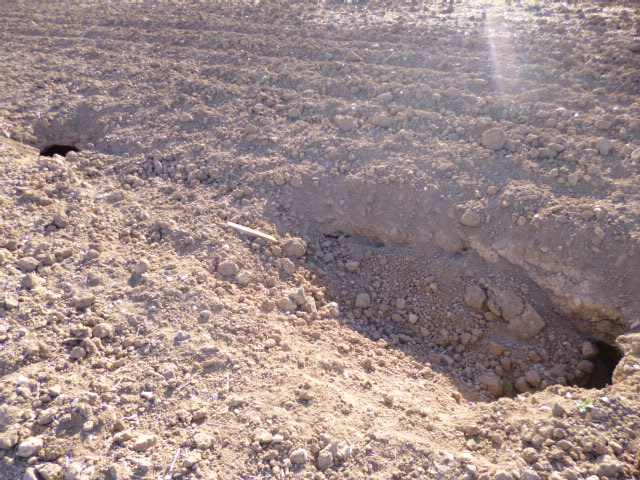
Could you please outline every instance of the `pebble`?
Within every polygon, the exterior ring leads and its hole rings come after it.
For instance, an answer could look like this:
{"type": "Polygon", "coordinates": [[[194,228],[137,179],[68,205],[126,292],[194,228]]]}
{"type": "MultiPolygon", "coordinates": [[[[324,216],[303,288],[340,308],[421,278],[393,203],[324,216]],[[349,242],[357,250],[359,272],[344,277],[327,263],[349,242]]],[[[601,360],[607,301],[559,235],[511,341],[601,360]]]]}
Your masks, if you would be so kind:
{"type": "Polygon", "coordinates": [[[217,272],[226,277],[230,277],[235,276],[238,272],[238,267],[233,261],[229,260],[224,260],[218,264],[217,272]]]}
{"type": "Polygon", "coordinates": [[[63,467],[57,464],[53,463],[46,463],[39,466],[38,465],[37,470],[43,480],[58,480],[62,478],[63,472],[63,467]]]}
{"type": "Polygon", "coordinates": [[[483,218],[481,214],[474,210],[466,210],[461,216],[459,221],[462,224],[469,227],[477,228],[481,226],[483,221],[483,218]]]}
{"type": "Polygon", "coordinates": [[[16,431],[8,431],[0,434],[0,449],[7,450],[11,449],[18,443],[19,439],[18,432],[16,431]]]}
{"type": "Polygon", "coordinates": [[[285,245],[284,249],[284,253],[287,257],[292,258],[300,258],[306,254],[307,248],[306,242],[299,238],[291,238],[285,245]]]}
{"type": "Polygon", "coordinates": [[[333,455],[329,449],[325,448],[318,453],[317,461],[317,465],[320,470],[323,470],[327,468],[332,465],[333,461],[333,455]]]}
{"type": "Polygon", "coordinates": [[[292,464],[299,465],[305,464],[308,460],[310,456],[309,450],[302,448],[298,448],[300,449],[293,450],[290,455],[289,458],[292,464]]]}
{"type": "Polygon", "coordinates": [[[541,375],[535,370],[530,370],[524,373],[526,374],[524,375],[526,380],[532,387],[537,388],[541,385],[542,381],[541,375]]]}
{"type": "Polygon", "coordinates": [[[18,445],[17,452],[17,456],[22,457],[29,457],[37,454],[42,448],[44,444],[42,438],[38,437],[29,437],[23,441],[18,445]]]}
{"type": "Polygon", "coordinates": [[[527,447],[529,448],[525,448],[522,452],[522,456],[525,461],[529,463],[533,463],[537,461],[539,456],[537,451],[532,447],[527,447]]]}
{"type": "Polygon", "coordinates": [[[581,350],[582,354],[585,359],[592,359],[598,357],[599,353],[599,350],[597,346],[593,343],[589,341],[585,341],[581,346],[581,350]]]}
{"type": "Polygon", "coordinates": [[[35,271],[39,263],[35,258],[31,257],[23,257],[18,260],[18,266],[23,272],[27,273],[35,271]]]}
{"type": "Polygon", "coordinates": [[[491,396],[498,397],[502,395],[503,391],[503,383],[502,379],[492,372],[481,374],[478,378],[478,384],[488,392],[491,396]]]}
{"type": "Polygon", "coordinates": [[[474,285],[475,286],[469,286],[465,289],[464,296],[464,300],[467,305],[475,310],[482,311],[482,310],[487,299],[487,295],[483,289],[479,287],[474,285]]]}
{"type": "Polygon", "coordinates": [[[95,296],[92,294],[84,294],[77,296],[74,301],[74,304],[77,309],[85,309],[91,306],[92,306],[95,301],[95,296]]]}
{"type": "Polygon", "coordinates": [[[348,116],[340,115],[335,116],[335,121],[339,129],[346,131],[354,130],[358,128],[358,123],[356,119],[352,117],[348,116]]]}
{"type": "Polygon", "coordinates": [[[140,435],[135,439],[133,444],[132,449],[137,452],[142,452],[147,450],[153,447],[157,442],[157,437],[154,435],[140,435]]]}
{"type": "Polygon", "coordinates": [[[67,216],[63,213],[56,213],[53,218],[53,223],[56,227],[60,228],[64,228],[68,226],[69,224],[69,220],[67,216]]]}
{"type": "Polygon", "coordinates": [[[114,330],[113,326],[107,323],[100,323],[92,328],[92,333],[93,337],[100,338],[100,339],[110,337],[113,335],[114,330]]]}
{"type": "Polygon", "coordinates": [[[506,472],[497,472],[493,478],[493,480],[514,480],[514,477],[510,474],[506,472]]]}
{"type": "Polygon", "coordinates": [[[556,417],[563,417],[566,413],[566,411],[562,405],[558,403],[555,403],[552,409],[552,414],[556,417]]]}
{"type": "Polygon", "coordinates": [[[261,444],[265,444],[273,442],[273,435],[268,431],[264,429],[259,429],[254,432],[253,439],[256,441],[261,444]]]}
{"type": "Polygon", "coordinates": [[[633,164],[640,164],[640,148],[636,148],[638,149],[633,150],[631,154],[630,158],[633,164]]]}
{"type": "Polygon", "coordinates": [[[528,340],[539,334],[542,329],[547,325],[537,312],[531,305],[527,304],[522,314],[519,315],[510,321],[507,330],[522,340],[528,340]]]}
{"type": "Polygon", "coordinates": [[[193,435],[193,440],[195,447],[199,449],[204,450],[211,448],[214,442],[214,437],[206,433],[200,432],[193,435]]]}
{"type": "Polygon", "coordinates": [[[355,307],[358,308],[364,309],[368,308],[371,304],[371,299],[369,294],[367,293],[360,293],[356,296],[355,303],[355,307]]]}
{"type": "Polygon", "coordinates": [[[507,139],[506,133],[501,128],[492,128],[484,132],[482,136],[481,143],[485,148],[492,150],[496,150],[501,149],[504,145],[507,139]]]}

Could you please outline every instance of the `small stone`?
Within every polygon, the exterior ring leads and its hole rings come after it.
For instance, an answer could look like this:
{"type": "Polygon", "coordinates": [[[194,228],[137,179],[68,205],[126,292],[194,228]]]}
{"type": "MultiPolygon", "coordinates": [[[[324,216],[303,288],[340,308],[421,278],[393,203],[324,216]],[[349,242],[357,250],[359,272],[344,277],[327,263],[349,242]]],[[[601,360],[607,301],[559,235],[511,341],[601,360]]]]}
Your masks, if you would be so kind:
{"type": "Polygon", "coordinates": [[[335,121],[339,129],[346,131],[354,130],[358,128],[358,123],[356,119],[352,117],[348,116],[340,115],[335,116],[335,121]]]}
{"type": "Polygon", "coordinates": [[[546,325],[544,321],[531,305],[527,304],[522,314],[514,318],[508,325],[507,330],[522,340],[528,340],[537,335],[546,325]]]}
{"type": "Polygon", "coordinates": [[[489,353],[497,357],[501,355],[505,350],[505,348],[501,345],[494,342],[490,343],[489,353]]]}
{"type": "Polygon", "coordinates": [[[224,260],[218,265],[217,272],[226,277],[231,277],[236,275],[238,271],[238,267],[233,261],[229,260],[224,260]]]}
{"type": "Polygon", "coordinates": [[[53,223],[56,227],[60,228],[64,228],[68,226],[69,224],[69,220],[67,216],[63,213],[56,213],[53,218],[53,223]]]}
{"type": "Polygon", "coordinates": [[[531,464],[537,461],[539,456],[537,451],[533,448],[531,447],[527,447],[529,448],[525,448],[522,452],[522,456],[525,461],[531,464]]]}
{"type": "Polygon", "coordinates": [[[189,453],[184,459],[182,464],[185,468],[189,469],[191,468],[199,462],[200,462],[201,458],[200,454],[198,453],[189,453]]]}
{"type": "Polygon", "coordinates": [[[63,472],[63,467],[57,464],[53,463],[45,463],[45,464],[38,466],[37,469],[38,472],[41,476],[43,480],[58,480],[62,478],[63,472]]]}
{"type": "Polygon", "coordinates": [[[478,383],[480,387],[486,390],[491,396],[498,397],[502,395],[503,391],[503,383],[502,379],[492,372],[481,374],[478,378],[478,383]]]}
{"type": "Polygon", "coordinates": [[[18,443],[19,437],[17,431],[8,431],[0,434],[0,449],[8,450],[14,447],[18,443]]]}
{"type": "Polygon", "coordinates": [[[535,370],[530,370],[526,372],[525,373],[525,378],[528,383],[533,387],[536,388],[540,387],[542,380],[541,375],[535,370]]]}
{"type": "Polygon", "coordinates": [[[356,297],[355,303],[355,307],[358,308],[364,309],[368,308],[371,304],[371,299],[369,294],[367,293],[359,293],[356,297]]]}
{"type": "Polygon", "coordinates": [[[566,413],[566,411],[563,406],[559,403],[555,403],[552,409],[552,414],[556,417],[563,417],[566,413]]]}
{"type": "Polygon", "coordinates": [[[133,444],[132,449],[137,452],[142,452],[147,450],[153,447],[157,442],[157,437],[153,435],[141,435],[135,439],[133,444]]]}
{"type": "Polygon", "coordinates": [[[635,164],[640,164],[640,148],[638,148],[632,151],[630,158],[632,163],[635,164]]]}
{"type": "Polygon", "coordinates": [[[482,310],[487,299],[487,295],[483,289],[477,286],[473,285],[466,288],[464,294],[464,300],[467,305],[475,310],[482,311],[482,310]]]}
{"type": "Polygon", "coordinates": [[[599,353],[599,350],[597,346],[593,343],[589,341],[585,341],[582,345],[581,348],[582,354],[585,359],[592,359],[598,357],[599,353]]]}
{"type": "Polygon", "coordinates": [[[42,448],[44,444],[42,438],[36,437],[29,437],[23,441],[18,445],[17,452],[17,456],[22,457],[29,457],[37,454],[42,448]]]}
{"type": "Polygon", "coordinates": [[[318,454],[317,461],[317,465],[320,470],[323,470],[327,468],[332,465],[333,461],[333,455],[329,449],[322,449],[318,454]]]}
{"type": "Polygon", "coordinates": [[[596,473],[599,477],[617,478],[620,473],[624,470],[625,464],[614,457],[610,455],[605,454],[598,458],[597,462],[596,473]]]}
{"type": "Polygon", "coordinates": [[[541,477],[535,472],[531,470],[525,470],[521,475],[519,480],[541,480],[541,477]]]}
{"type": "Polygon", "coordinates": [[[34,468],[27,468],[22,478],[22,480],[40,480],[34,468]]]}
{"type": "Polygon", "coordinates": [[[286,273],[291,275],[291,274],[295,273],[296,268],[294,263],[288,258],[285,258],[281,259],[280,264],[282,268],[285,272],[286,273]]]}
{"type": "Polygon", "coordinates": [[[608,139],[603,138],[599,140],[598,140],[596,144],[596,148],[602,156],[609,154],[612,149],[613,149],[614,145],[612,141],[608,139]]]}
{"type": "Polygon", "coordinates": [[[92,333],[93,337],[96,337],[101,339],[103,338],[112,337],[114,329],[113,326],[107,323],[100,323],[92,328],[92,333]]]}
{"type": "Polygon", "coordinates": [[[310,456],[309,451],[303,448],[300,448],[292,451],[289,458],[292,464],[299,465],[305,464],[308,460],[310,456]]]}
{"type": "Polygon", "coordinates": [[[273,442],[273,435],[268,431],[264,429],[259,429],[254,433],[253,438],[254,440],[261,444],[265,444],[273,442]]]}
{"type": "Polygon", "coordinates": [[[522,377],[518,377],[514,383],[514,386],[517,391],[521,393],[527,392],[531,391],[531,387],[524,376],[520,376],[522,377]]]}
{"type": "Polygon", "coordinates": [[[514,480],[514,478],[511,474],[504,472],[497,472],[493,478],[493,480],[514,480]]]}
{"type": "Polygon", "coordinates": [[[85,309],[93,305],[95,301],[95,296],[92,294],[83,294],[76,297],[74,301],[75,307],[80,310],[85,309]]]}
{"type": "Polygon", "coordinates": [[[35,271],[39,264],[38,260],[32,257],[23,257],[18,260],[18,266],[23,272],[27,273],[35,271]]]}
{"type": "Polygon", "coordinates": [[[196,448],[203,450],[210,449],[213,445],[214,441],[214,437],[205,433],[201,432],[197,433],[193,436],[193,441],[196,448]]]}
{"type": "Polygon", "coordinates": [[[460,216],[460,223],[466,226],[476,228],[480,227],[482,225],[483,219],[482,215],[478,212],[474,210],[467,210],[460,216]]]}
{"type": "Polygon", "coordinates": [[[389,115],[384,113],[375,115],[371,118],[371,123],[376,126],[384,128],[388,128],[392,126],[394,122],[394,118],[389,115]]]}
{"type": "Polygon", "coordinates": [[[347,261],[345,264],[345,269],[350,272],[353,272],[357,271],[360,265],[359,262],[355,261],[347,261]]]}
{"type": "Polygon", "coordinates": [[[71,359],[81,359],[85,357],[87,355],[87,351],[81,347],[80,346],[76,346],[71,350],[70,355],[71,359]]]}
{"type": "Polygon", "coordinates": [[[291,238],[286,244],[284,248],[284,253],[287,257],[294,258],[300,258],[306,254],[307,248],[306,242],[299,238],[291,238]]]}
{"type": "Polygon", "coordinates": [[[496,150],[501,149],[504,145],[507,139],[505,132],[501,128],[492,128],[484,132],[482,136],[481,143],[485,148],[492,150],[496,150]]]}

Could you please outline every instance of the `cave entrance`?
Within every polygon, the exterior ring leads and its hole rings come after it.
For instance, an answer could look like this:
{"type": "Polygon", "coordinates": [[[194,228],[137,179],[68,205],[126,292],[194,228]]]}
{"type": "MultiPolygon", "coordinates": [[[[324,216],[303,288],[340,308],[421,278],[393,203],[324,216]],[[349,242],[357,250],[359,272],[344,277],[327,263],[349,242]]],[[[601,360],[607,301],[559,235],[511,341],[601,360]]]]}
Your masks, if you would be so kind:
{"type": "Polygon", "coordinates": [[[612,384],[613,374],[617,365],[623,357],[622,351],[617,346],[601,341],[596,341],[595,343],[599,351],[599,355],[591,361],[594,363],[594,369],[585,388],[592,388],[601,389],[612,384]]]}
{"type": "Polygon", "coordinates": [[[44,147],[40,152],[40,156],[46,156],[51,157],[57,154],[62,156],[66,156],[70,151],[77,152],[80,150],[73,145],[53,144],[44,147]]]}

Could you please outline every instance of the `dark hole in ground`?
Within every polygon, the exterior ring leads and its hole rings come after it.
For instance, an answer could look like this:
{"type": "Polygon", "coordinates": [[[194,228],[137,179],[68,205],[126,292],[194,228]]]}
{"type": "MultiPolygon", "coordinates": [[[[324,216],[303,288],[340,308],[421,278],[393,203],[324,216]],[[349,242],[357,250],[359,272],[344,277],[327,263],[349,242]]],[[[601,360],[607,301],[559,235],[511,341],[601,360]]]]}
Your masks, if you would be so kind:
{"type": "Polygon", "coordinates": [[[592,360],[595,368],[586,386],[588,388],[592,388],[601,389],[612,384],[612,379],[615,368],[623,356],[621,350],[615,346],[602,341],[595,341],[600,353],[598,357],[592,360]]]}
{"type": "Polygon", "coordinates": [[[78,152],[79,150],[78,148],[72,145],[53,144],[45,147],[40,151],[40,156],[47,156],[51,157],[56,154],[63,156],[65,156],[71,151],[78,152]]]}

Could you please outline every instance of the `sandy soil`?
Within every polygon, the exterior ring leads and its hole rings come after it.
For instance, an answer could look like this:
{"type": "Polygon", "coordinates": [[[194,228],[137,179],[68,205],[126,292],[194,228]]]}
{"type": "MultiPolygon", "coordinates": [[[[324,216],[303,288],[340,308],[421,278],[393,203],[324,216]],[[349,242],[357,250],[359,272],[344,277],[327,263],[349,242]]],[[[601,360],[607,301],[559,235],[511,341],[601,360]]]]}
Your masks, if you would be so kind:
{"type": "Polygon", "coordinates": [[[592,480],[640,478],[640,9],[636,3],[503,2],[316,4],[266,1],[259,4],[204,2],[4,2],[0,11],[0,357],[0,478],[29,480],[228,479],[365,479],[592,480]],[[228,222],[257,230],[248,233],[228,222]]]}

